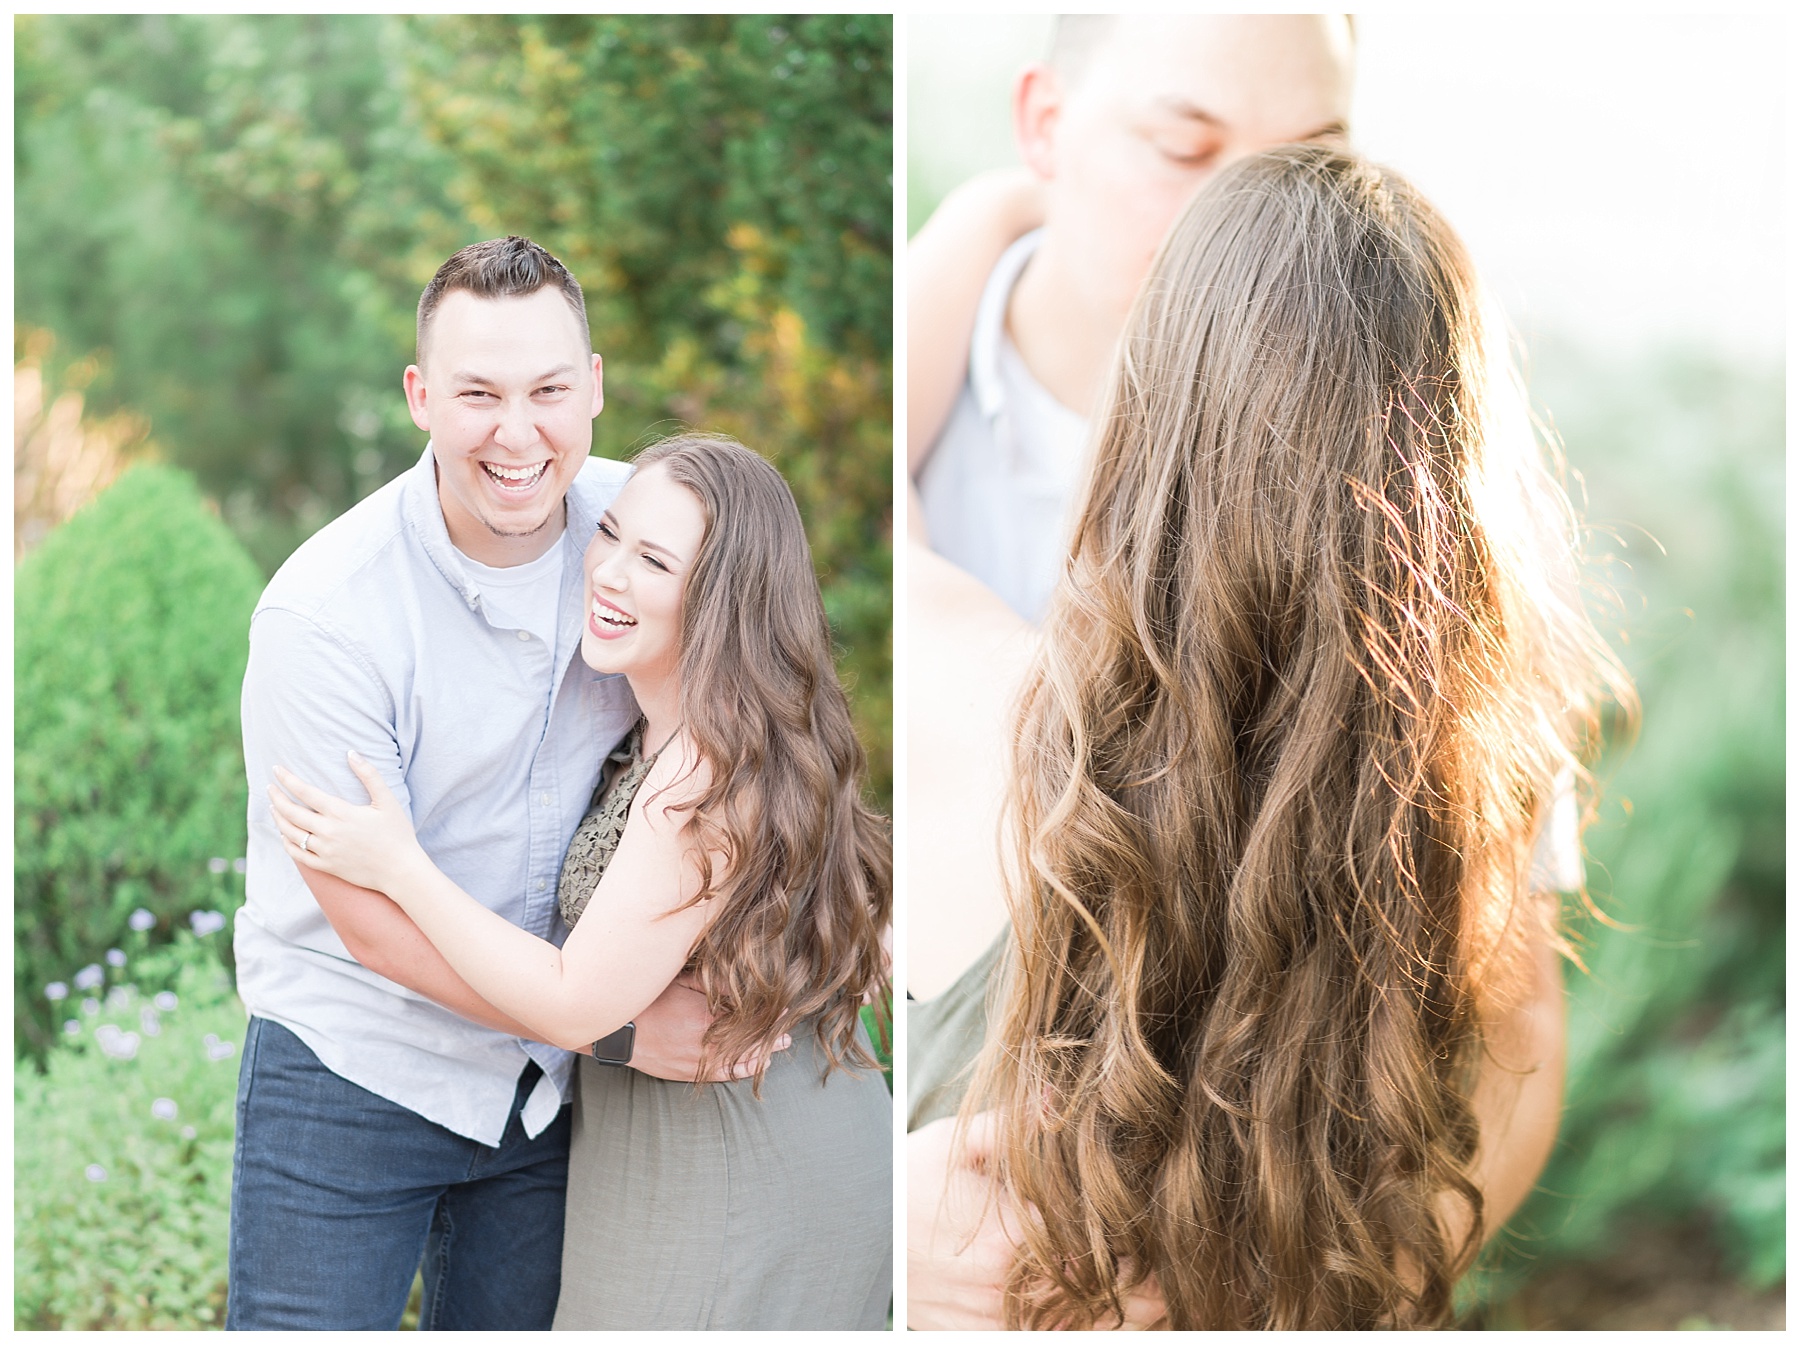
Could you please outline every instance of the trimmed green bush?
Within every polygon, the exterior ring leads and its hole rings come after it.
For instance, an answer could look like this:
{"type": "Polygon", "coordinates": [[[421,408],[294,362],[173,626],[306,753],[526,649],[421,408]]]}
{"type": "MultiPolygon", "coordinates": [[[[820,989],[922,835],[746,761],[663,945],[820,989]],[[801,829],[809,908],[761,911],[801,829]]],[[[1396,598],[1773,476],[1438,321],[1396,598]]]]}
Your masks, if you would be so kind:
{"type": "Polygon", "coordinates": [[[164,943],[195,908],[232,911],[242,887],[216,864],[244,854],[246,794],[237,718],[249,619],[264,580],[186,474],[161,465],[138,465],[51,535],[15,571],[15,1050],[41,1061],[60,1017],[45,992],[103,949],[124,946],[132,912],[145,909],[155,918],[154,936],[164,943]]]}

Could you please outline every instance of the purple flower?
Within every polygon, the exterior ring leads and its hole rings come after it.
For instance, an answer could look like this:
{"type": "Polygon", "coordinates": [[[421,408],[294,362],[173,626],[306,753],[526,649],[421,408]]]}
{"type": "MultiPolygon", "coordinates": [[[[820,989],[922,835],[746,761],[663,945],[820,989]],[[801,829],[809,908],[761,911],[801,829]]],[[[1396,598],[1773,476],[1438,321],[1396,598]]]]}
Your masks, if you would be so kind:
{"type": "Polygon", "coordinates": [[[46,998],[53,1002],[61,1001],[67,998],[69,993],[69,986],[65,983],[58,981],[46,985],[45,992],[46,998]]]}
{"type": "Polygon", "coordinates": [[[129,927],[136,932],[146,932],[156,924],[156,917],[148,909],[140,908],[132,912],[128,920],[129,927]]]}
{"type": "Polygon", "coordinates": [[[105,1168],[96,1163],[88,1165],[85,1171],[86,1178],[91,1182],[98,1183],[106,1181],[108,1175],[105,1168]]]}
{"type": "Polygon", "coordinates": [[[228,860],[222,857],[213,857],[208,860],[207,865],[209,872],[216,874],[223,874],[228,869],[228,860]]]}
{"type": "Polygon", "coordinates": [[[160,1019],[156,1009],[145,1005],[140,1011],[140,1026],[144,1035],[148,1037],[160,1036],[160,1019]]]}
{"type": "Polygon", "coordinates": [[[232,860],[232,869],[235,874],[242,875],[246,873],[247,867],[247,860],[243,856],[232,860]]]}
{"type": "Polygon", "coordinates": [[[123,1031],[111,1024],[101,1024],[94,1032],[104,1053],[113,1059],[129,1060],[134,1058],[142,1040],[137,1032],[123,1031]]]}
{"type": "Polygon", "coordinates": [[[69,1036],[78,1035],[82,1029],[81,1023],[75,1019],[70,1019],[64,1021],[64,1034],[69,1036]]]}
{"type": "Polygon", "coordinates": [[[197,937],[206,937],[222,929],[226,923],[225,918],[219,911],[195,911],[190,914],[190,926],[197,937]]]}
{"type": "Polygon", "coordinates": [[[178,1105],[170,1098],[158,1098],[151,1104],[151,1112],[154,1117],[163,1120],[175,1120],[178,1114],[178,1105]]]}
{"type": "Polygon", "coordinates": [[[84,991],[90,990],[97,987],[103,983],[105,978],[104,970],[97,964],[90,964],[79,971],[73,978],[75,988],[84,991]]]}
{"type": "Polygon", "coordinates": [[[174,992],[165,990],[154,995],[153,1003],[156,1009],[165,1013],[174,1011],[178,1005],[178,998],[174,992]]]}
{"type": "Polygon", "coordinates": [[[115,968],[121,968],[126,965],[127,959],[123,951],[116,949],[109,949],[105,955],[106,963],[115,968]]]}

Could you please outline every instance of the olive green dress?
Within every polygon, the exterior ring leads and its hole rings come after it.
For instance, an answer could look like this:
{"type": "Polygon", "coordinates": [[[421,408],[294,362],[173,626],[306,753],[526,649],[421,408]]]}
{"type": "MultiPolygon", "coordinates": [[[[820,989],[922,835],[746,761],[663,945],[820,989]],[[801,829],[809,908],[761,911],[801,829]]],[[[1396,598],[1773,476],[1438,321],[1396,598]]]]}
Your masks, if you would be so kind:
{"type": "MultiPolygon", "coordinates": [[[[808,1022],[794,1029],[792,1049],[778,1054],[765,1073],[759,1100],[748,1081],[694,1087],[579,1058],[573,1117],[560,1296],[555,1329],[882,1329],[892,1293],[892,1101],[879,1071],[825,1071],[826,1059],[808,1022]]],[[[559,895],[570,924],[579,914],[622,835],[631,800],[655,757],[641,758],[641,725],[570,845],[559,895]]]]}
{"type": "Polygon", "coordinates": [[[907,1001],[908,1045],[908,1131],[956,1113],[967,1090],[970,1074],[984,1040],[988,1022],[988,1001],[998,978],[1010,929],[1006,930],[946,989],[932,999],[907,1001]]]}

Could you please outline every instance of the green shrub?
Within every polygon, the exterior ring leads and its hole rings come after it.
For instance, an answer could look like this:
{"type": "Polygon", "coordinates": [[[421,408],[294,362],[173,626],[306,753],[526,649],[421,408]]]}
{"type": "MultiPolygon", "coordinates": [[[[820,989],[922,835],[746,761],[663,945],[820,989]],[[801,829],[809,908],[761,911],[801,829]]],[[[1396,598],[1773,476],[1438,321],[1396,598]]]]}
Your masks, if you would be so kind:
{"type": "Polygon", "coordinates": [[[188,1329],[223,1325],[237,1057],[246,1020],[223,967],[205,941],[185,933],[132,968],[133,983],[116,982],[101,1001],[64,1006],[79,1030],[48,1050],[44,1074],[26,1068],[15,1073],[15,1329],[188,1329]],[[148,985],[172,986],[176,1001],[157,1004],[148,985]]]}
{"type": "Polygon", "coordinates": [[[124,945],[132,911],[148,910],[164,943],[195,907],[231,910],[241,886],[208,862],[244,854],[246,794],[238,727],[238,702],[246,658],[248,622],[263,579],[185,474],[162,466],[134,467],[18,565],[15,581],[15,1047],[41,1060],[52,1037],[55,1009],[44,990],[100,950],[124,945]]]}
{"type": "Polygon", "coordinates": [[[1571,463],[1586,474],[1589,522],[1614,533],[1615,637],[1643,697],[1642,736],[1623,758],[1602,768],[1609,799],[1588,838],[1590,889],[1609,923],[1576,917],[1588,972],[1569,971],[1570,1020],[1567,1107],[1556,1151],[1535,1195],[1515,1220],[1474,1297],[1502,1295],[1541,1266],[1617,1254],[1638,1218],[1710,1229],[1737,1276],[1757,1287],[1780,1279],[1785,1261],[1784,890],[1783,400],[1780,373],[1687,356],[1614,368],[1555,349],[1541,353],[1533,393],[1556,411],[1571,463]]]}

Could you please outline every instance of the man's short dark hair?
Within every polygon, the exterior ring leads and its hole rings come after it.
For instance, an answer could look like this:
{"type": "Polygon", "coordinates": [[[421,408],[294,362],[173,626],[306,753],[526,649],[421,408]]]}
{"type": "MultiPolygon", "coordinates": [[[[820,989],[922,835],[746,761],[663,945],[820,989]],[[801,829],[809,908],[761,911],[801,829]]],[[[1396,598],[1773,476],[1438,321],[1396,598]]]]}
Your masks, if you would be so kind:
{"type": "Polygon", "coordinates": [[[562,263],[536,243],[519,235],[470,244],[456,252],[440,267],[422,293],[417,312],[415,360],[422,363],[427,325],[443,297],[453,290],[466,290],[482,298],[526,296],[552,284],[560,290],[580,325],[584,351],[591,351],[591,339],[581,286],[562,263]]]}

